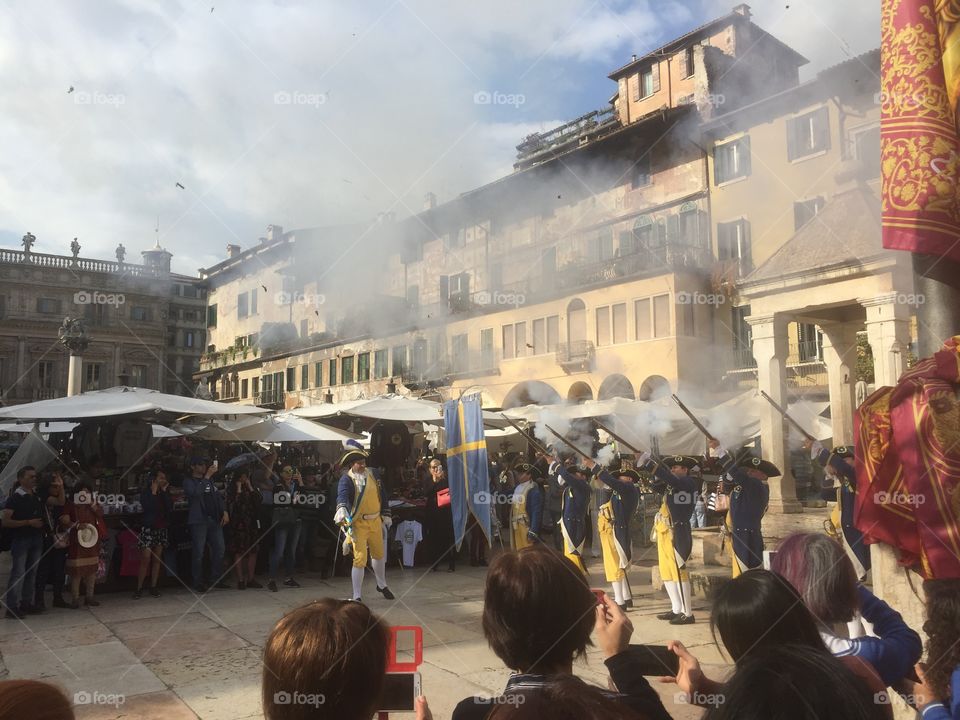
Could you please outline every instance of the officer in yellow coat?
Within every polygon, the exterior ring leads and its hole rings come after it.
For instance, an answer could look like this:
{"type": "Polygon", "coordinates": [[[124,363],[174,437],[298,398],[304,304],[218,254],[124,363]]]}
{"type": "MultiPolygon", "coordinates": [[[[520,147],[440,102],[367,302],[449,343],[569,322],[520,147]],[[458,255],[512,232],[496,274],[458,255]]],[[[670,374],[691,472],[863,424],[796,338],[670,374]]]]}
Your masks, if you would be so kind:
{"type": "Polygon", "coordinates": [[[523,463],[514,467],[518,477],[518,483],[514,491],[511,501],[511,542],[513,550],[519,550],[536,542],[540,542],[539,534],[543,511],[543,492],[537,482],[541,475],[540,470],[535,466],[529,463],[523,463]]]}
{"type": "Polygon", "coordinates": [[[366,465],[368,454],[360,448],[350,448],[342,457],[340,463],[343,473],[338,483],[337,504],[334,522],[344,526],[347,532],[347,540],[344,544],[344,552],[351,548],[353,556],[352,581],[353,601],[361,601],[361,590],[368,553],[376,579],[376,589],[387,599],[395,599],[385,580],[384,529],[388,529],[392,523],[387,497],[380,481],[366,465]]]}

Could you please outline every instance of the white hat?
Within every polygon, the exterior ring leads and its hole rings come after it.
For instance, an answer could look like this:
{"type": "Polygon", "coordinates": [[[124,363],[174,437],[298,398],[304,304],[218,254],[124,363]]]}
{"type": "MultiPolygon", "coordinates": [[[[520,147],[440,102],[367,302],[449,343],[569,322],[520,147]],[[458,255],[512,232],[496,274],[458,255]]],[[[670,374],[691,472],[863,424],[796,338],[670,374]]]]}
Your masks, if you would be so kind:
{"type": "Polygon", "coordinates": [[[95,547],[99,539],[97,529],[95,525],[88,523],[84,523],[77,526],[77,540],[80,546],[84,548],[91,548],[95,547]]]}

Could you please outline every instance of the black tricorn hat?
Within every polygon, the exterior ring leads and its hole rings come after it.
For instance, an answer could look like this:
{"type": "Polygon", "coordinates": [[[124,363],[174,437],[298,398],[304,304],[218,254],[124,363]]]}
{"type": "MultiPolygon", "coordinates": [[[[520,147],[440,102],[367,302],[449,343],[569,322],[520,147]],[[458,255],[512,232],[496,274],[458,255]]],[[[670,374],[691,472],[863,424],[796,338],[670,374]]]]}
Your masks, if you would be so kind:
{"type": "Polygon", "coordinates": [[[619,470],[612,474],[616,476],[621,478],[626,477],[630,478],[634,482],[641,482],[641,476],[636,470],[628,469],[623,470],[619,470]]]}
{"type": "Polygon", "coordinates": [[[662,462],[666,467],[681,466],[690,469],[700,464],[700,458],[694,456],[680,455],[676,455],[674,456],[666,456],[662,458],[662,462]]]}
{"type": "Polygon", "coordinates": [[[515,467],[515,471],[519,474],[529,473],[533,479],[541,479],[542,475],[538,467],[532,464],[524,462],[519,464],[515,467]]]}
{"type": "Polygon", "coordinates": [[[854,457],[854,448],[850,446],[839,446],[832,449],[831,453],[841,458],[850,458],[854,457]]]}
{"type": "Polygon", "coordinates": [[[369,456],[367,452],[361,449],[351,448],[342,456],[339,463],[341,467],[350,467],[356,462],[361,460],[365,462],[369,456]]]}
{"type": "Polygon", "coordinates": [[[781,475],[780,469],[771,462],[758,457],[744,455],[738,462],[738,467],[757,469],[768,477],[776,477],[781,475]]]}

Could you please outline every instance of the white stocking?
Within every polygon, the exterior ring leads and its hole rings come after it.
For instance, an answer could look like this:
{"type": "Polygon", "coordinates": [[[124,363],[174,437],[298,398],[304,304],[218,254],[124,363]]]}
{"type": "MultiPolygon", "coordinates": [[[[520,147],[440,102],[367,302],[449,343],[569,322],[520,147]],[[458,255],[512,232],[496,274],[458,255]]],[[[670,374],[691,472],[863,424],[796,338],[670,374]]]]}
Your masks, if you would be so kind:
{"type": "Polygon", "coordinates": [[[371,563],[376,579],[377,585],[380,589],[386,587],[385,573],[386,565],[386,558],[377,559],[371,558],[371,563]]]}
{"type": "Polygon", "coordinates": [[[623,598],[624,598],[624,601],[628,601],[632,600],[632,594],[626,577],[625,577],[619,581],[623,598]]]}
{"type": "Polygon", "coordinates": [[[624,600],[619,580],[612,581],[612,586],[614,593],[615,601],[618,605],[622,605],[624,602],[624,600]]]}
{"type": "Polygon", "coordinates": [[[689,581],[684,581],[680,583],[681,596],[681,600],[683,608],[682,612],[689,616],[693,614],[692,607],[692,598],[691,585],[689,581]]]}
{"type": "Polygon", "coordinates": [[[671,611],[675,614],[680,614],[682,611],[682,601],[680,593],[680,588],[678,583],[674,581],[665,581],[664,585],[671,602],[671,611]]]}
{"type": "Polygon", "coordinates": [[[353,567],[351,575],[353,590],[353,599],[358,600],[362,597],[361,592],[365,569],[362,567],[353,567]]]}

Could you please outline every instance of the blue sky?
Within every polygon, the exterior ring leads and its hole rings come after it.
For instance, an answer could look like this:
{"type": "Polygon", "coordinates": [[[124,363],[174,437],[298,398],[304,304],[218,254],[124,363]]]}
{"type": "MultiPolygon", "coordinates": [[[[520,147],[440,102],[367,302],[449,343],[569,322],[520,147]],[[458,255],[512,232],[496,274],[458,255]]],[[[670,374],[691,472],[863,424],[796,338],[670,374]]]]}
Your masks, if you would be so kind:
{"type": "MultiPolygon", "coordinates": [[[[428,190],[444,201],[510,171],[517,143],[529,132],[546,129],[606,104],[616,87],[606,74],[630,58],[731,10],[733,3],[710,0],[523,0],[453,3],[436,0],[372,0],[362,3],[235,0],[155,3],[144,0],[109,0],[83,5],[62,0],[15,0],[0,6],[0,107],[0,246],[16,247],[27,230],[37,236],[36,252],[67,253],[72,237],[79,237],[83,256],[113,257],[113,249],[123,241],[131,260],[153,243],[159,215],[161,244],[174,253],[174,268],[187,274],[223,259],[226,244],[251,245],[270,223],[295,228],[366,220],[387,209],[401,216],[418,211],[428,190]],[[491,93],[504,104],[477,104],[478,93],[491,93]]],[[[798,0],[764,3],[754,2],[754,21],[813,60],[805,75],[879,45],[879,3],[874,1],[798,0]]]]}

